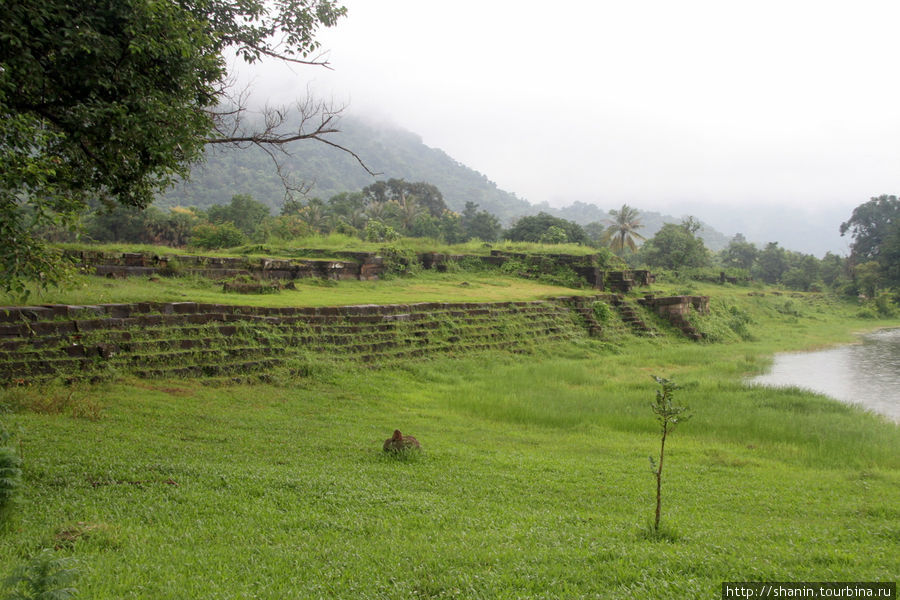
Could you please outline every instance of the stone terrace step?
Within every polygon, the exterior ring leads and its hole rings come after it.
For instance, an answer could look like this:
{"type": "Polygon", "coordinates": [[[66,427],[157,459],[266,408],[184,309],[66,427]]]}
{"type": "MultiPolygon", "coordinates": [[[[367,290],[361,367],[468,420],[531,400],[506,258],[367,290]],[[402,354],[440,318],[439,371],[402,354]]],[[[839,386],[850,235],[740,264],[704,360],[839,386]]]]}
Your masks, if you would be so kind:
{"type": "Polygon", "coordinates": [[[571,298],[543,301],[488,303],[426,303],[308,308],[259,308],[186,302],[172,303],[151,302],[89,306],[50,305],[37,307],[0,307],[0,380],[60,375],[84,378],[123,371],[148,376],[229,374],[244,369],[265,369],[289,364],[291,358],[309,360],[310,354],[326,359],[384,362],[441,353],[455,354],[490,349],[514,350],[527,348],[534,341],[579,337],[587,333],[572,320],[571,298]]]}

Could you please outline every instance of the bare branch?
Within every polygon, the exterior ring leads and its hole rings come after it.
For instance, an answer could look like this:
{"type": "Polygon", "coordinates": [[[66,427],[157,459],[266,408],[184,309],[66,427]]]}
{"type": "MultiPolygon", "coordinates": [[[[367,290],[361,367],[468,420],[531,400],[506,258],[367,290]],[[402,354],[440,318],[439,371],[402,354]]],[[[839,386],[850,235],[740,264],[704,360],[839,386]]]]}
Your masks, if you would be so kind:
{"type": "Polygon", "coordinates": [[[204,140],[207,145],[223,145],[241,148],[256,146],[264,150],[273,160],[287,191],[299,189],[290,182],[284,172],[284,165],[276,158],[276,151],[291,157],[289,145],[294,142],[305,140],[314,140],[340,150],[350,155],[372,176],[381,175],[368,167],[359,155],[348,148],[323,136],[338,133],[337,120],[343,110],[325,102],[313,100],[310,93],[291,110],[285,107],[265,107],[258,112],[250,127],[245,127],[246,118],[249,113],[247,107],[250,91],[245,87],[232,102],[232,107],[210,113],[214,123],[214,130],[217,136],[204,140]],[[299,123],[289,126],[288,122],[299,117],[299,123]]]}
{"type": "Polygon", "coordinates": [[[311,60],[305,60],[291,57],[287,55],[281,54],[262,47],[253,47],[253,49],[261,54],[284,61],[298,64],[323,67],[329,70],[333,70],[330,64],[327,60],[319,60],[319,57],[325,56],[321,54],[317,57],[311,60]]]}
{"type": "Polygon", "coordinates": [[[313,136],[315,137],[311,138],[328,145],[336,148],[349,154],[357,160],[357,161],[368,174],[372,176],[382,175],[382,172],[373,172],[355,152],[345,147],[325,139],[313,136]]]}

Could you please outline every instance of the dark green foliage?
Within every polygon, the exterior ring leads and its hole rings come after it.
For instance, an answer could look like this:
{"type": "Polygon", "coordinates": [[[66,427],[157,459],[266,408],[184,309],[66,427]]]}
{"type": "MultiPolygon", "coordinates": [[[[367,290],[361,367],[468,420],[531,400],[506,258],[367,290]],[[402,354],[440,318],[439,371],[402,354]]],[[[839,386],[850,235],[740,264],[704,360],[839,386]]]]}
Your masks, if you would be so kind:
{"type": "Polygon", "coordinates": [[[0,288],[21,292],[25,280],[50,284],[64,277],[58,256],[47,250],[37,231],[43,227],[71,225],[90,199],[142,208],[150,204],[156,194],[187,175],[208,142],[221,140],[217,132],[224,115],[214,111],[228,96],[225,50],[232,47],[249,63],[263,56],[305,57],[319,46],[313,37],[318,26],[332,26],[346,10],[328,0],[296,0],[267,4],[226,0],[174,2],[146,2],[142,0],[103,0],[91,3],[13,0],[4,2],[0,30],[0,221],[5,242],[0,250],[3,267],[0,288]]]}
{"type": "Polygon", "coordinates": [[[849,281],[849,265],[846,259],[845,259],[828,251],[822,259],[820,263],[820,272],[823,282],[830,287],[836,288],[842,284],[849,281]]]}
{"type": "Polygon", "coordinates": [[[600,301],[595,301],[592,306],[594,317],[601,323],[607,323],[613,316],[612,310],[607,303],[600,301]]]}
{"type": "Polygon", "coordinates": [[[6,515],[16,492],[21,483],[21,460],[14,448],[7,445],[10,440],[10,435],[0,423],[0,521],[6,515]]]}
{"type": "Polygon", "coordinates": [[[898,307],[896,300],[891,294],[883,292],[877,295],[874,300],[874,303],[879,316],[884,317],[893,317],[897,315],[898,307]]]}
{"type": "Polygon", "coordinates": [[[396,241],[402,236],[390,226],[380,221],[372,220],[366,224],[364,235],[366,241],[377,242],[385,242],[396,241]]]}
{"type": "Polygon", "coordinates": [[[788,268],[788,263],[787,252],[779,246],[777,242],[771,242],[757,255],[757,264],[754,270],[755,276],[767,283],[777,283],[788,268]]]}
{"type": "Polygon", "coordinates": [[[642,246],[640,255],[647,264],[654,267],[661,267],[675,270],[684,268],[703,267],[709,265],[709,258],[708,253],[701,239],[695,235],[696,229],[692,230],[694,222],[678,224],[666,224],[649,240],[642,246]]]}
{"type": "Polygon", "coordinates": [[[209,249],[229,248],[246,244],[248,241],[247,237],[231,222],[226,222],[218,225],[206,224],[199,225],[194,228],[191,240],[191,244],[200,248],[209,249]]]}
{"type": "Polygon", "coordinates": [[[241,194],[232,196],[230,203],[226,205],[213,205],[207,212],[207,217],[210,223],[216,224],[231,223],[248,237],[253,237],[262,225],[264,220],[271,215],[267,206],[254,200],[251,195],[241,194]]]}
{"type": "Polygon", "coordinates": [[[471,201],[466,203],[465,207],[461,215],[460,224],[463,238],[468,239],[476,238],[486,242],[492,242],[497,240],[500,236],[502,229],[499,219],[492,214],[484,210],[478,211],[478,205],[471,201]]]}
{"type": "Polygon", "coordinates": [[[547,243],[567,243],[586,244],[588,240],[583,228],[574,222],[552,216],[542,211],[539,215],[522,217],[516,221],[513,227],[506,232],[504,237],[512,241],[523,241],[540,243],[552,238],[554,241],[547,243]],[[560,231],[565,234],[565,239],[561,239],[560,231]],[[558,228],[551,232],[552,227],[558,228]],[[551,238],[547,238],[548,232],[551,238]]]}
{"type": "Polygon", "coordinates": [[[562,244],[567,243],[568,237],[565,230],[561,227],[552,224],[539,238],[539,242],[543,244],[562,244]]]}
{"type": "Polygon", "coordinates": [[[98,206],[85,217],[83,223],[84,235],[92,241],[101,242],[119,242],[159,244],[177,247],[184,246],[189,242],[193,228],[198,222],[197,216],[187,210],[161,210],[152,206],[143,210],[133,207],[118,205],[110,208],[98,206]]]}
{"type": "Polygon", "coordinates": [[[720,259],[723,266],[738,268],[748,271],[752,268],[757,258],[758,250],[754,244],[747,242],[745,237],[741,234],[736,234],[727,247],[720,254],[720,259]]]}
{"type": "Polygon", "coordinates": [[[417,273],[421,270],[421,265],[415,252],[409,249],[396,246],[386,246],[379,249],[379,254],[382,258],[386,270],[386,274],[395,276],[410,275],[417,273]]]}
{"type": "Polygon", "coordinates": [[[855,264],[874,262],[878,268],[878,279],[874,283],[874,287],[887,287],[900,286],[900,200],[895,196],[882,195],[858,206],[853,212],[851,218],[840,226],[841,236],[849,232],[853,240],[851,247],[851,257],[855,264]]]}
{"type": "Polygon", "coordinates": [[[45,549],[27,564],[15,570],[4,582],[4,587],[9,591],[2,600],[64,600],[75,597],[78,593],[77,589],[71,586],[80,574],[77,561],[73,558],[56,558],[51,550],[45,549]]]}
{"type": "Polygon", "coordinates": [[[5,3],[0,28],[0,199],[6,240],[16,240],[3,246],[5,289],[20,279],[58,280],[53,264],[59,264],[35,235],[36,229],[46,225],[71,223],[89,197],[100,196],[109,201],[142,208],[150,203],[155,192],[188,173],[190,164],[198,159],[213,122],[208,111],[216,102],[215,84],[224,74],[224,64],[213,36],[206,34],[202,20],[178,4],[135,1],[108,1],[86,7],[53,0],[38,3],[15,0],[5,3]]]}
{"type": "Polygon", "coordinates": [[[900,200],[895,196],[882,195],[858,206],[853,212],[851,218],[840,226],[841,236],[849,233],[853,239],[851,249],[854,256],[857,260],[878,258],[882,253],[884,244],[900,225],[900,200]]]}

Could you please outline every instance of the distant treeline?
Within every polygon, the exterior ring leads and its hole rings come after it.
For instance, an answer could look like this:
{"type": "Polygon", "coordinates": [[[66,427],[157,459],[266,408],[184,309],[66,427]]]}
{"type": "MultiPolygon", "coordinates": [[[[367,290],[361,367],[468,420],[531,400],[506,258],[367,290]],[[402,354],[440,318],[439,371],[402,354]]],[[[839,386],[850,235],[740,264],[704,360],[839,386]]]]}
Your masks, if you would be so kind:
{"type": "Polygon", "coordinates": [[[478,239],[488,244],[502,239],[551,245],[570,244],[612,249],[627,266],[723,280],[738,283],[757,280],[805,291],[830,289],[875,298],[880,290],[895,289],[900,285],[900,237],[896,224],[897,200],[892,196],[882,196],[860,206],[841,228],[855,238],[853,255],[845,258],[828,252],[823,258],[784,249],[776,241],[759,248],[738,233],[720,253],[708,250],[699,234],[703,226],[690,216],[679,224],[668,223],[641,244],[634,243],[642,227],[638,211],[626,206],[610,214],[621,218],[583,225],[545,213],[521,217],[505,230],[499,218],[470,201],[460,213],[447,208],[440,190],[434,184],[393,179],[366,186],[359,191],[335,194],[327,200],[286,201],[276,216],[266,205],[245,194],[234,195],[228,204],[211,206],[206,209],[175,207],[165,210],[152,207],[143,211],[117,206],[110,210],[98,205],[83,217],[82,235],[90,241],[162,244],[178,247],[189,246],[205,249],[229,248],[251,243],[286,243],[315,234],[339,233],[373,242],[390,243],[403,237],[428,238],[450,245],[478,239]],[[885,224],[872,242],[877,226],[885,224]]]}

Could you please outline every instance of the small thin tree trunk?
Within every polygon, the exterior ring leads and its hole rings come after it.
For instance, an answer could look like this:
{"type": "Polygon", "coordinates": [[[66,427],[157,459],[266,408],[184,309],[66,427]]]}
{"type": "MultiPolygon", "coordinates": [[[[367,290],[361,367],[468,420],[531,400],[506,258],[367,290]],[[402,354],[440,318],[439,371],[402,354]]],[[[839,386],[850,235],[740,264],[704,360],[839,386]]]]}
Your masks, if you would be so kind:
{"type": "Polygon", "coordinates": [[[664,427],[661,442],[660,454],[658,468],[656,474],[657,483],[656,498],[656,508],[655,515],[654,530],[658,531],[661,513],[661,476],[663,467],[664,453],[664,447],[668,428],[664,427]]]}

